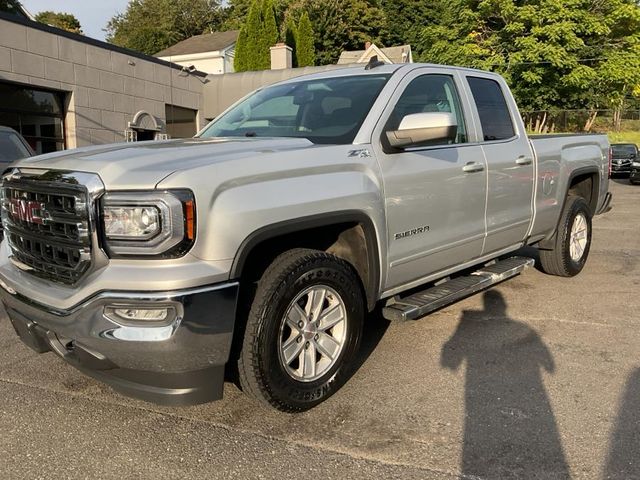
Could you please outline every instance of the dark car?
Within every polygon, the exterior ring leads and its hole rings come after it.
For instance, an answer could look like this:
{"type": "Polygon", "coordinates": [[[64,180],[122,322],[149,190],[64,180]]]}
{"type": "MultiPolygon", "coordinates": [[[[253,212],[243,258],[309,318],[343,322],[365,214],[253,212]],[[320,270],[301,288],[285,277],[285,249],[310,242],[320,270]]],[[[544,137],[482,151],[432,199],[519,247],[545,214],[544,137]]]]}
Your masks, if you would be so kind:
{"type": "Polygon", "coordinates": [[[619,143],[617,144],[612,144],[611,147],[612,158],[611,171],[613,175],[620,174],[627,175],[631,173],[631,169],[632,163],[638,161],[638,148],[635,144],[629,143],[619,143]]]}
{"type": "MultiPolygon", "coordinates": [[[[35,155],[34,151],[20,134],[11,128],[0,126],[0,171],[4,170],[7,165],[21,159],[35,155]]],[[[0,225],[0,241],[3,237],[3,230],[1,222],[0,225]]]]}
{"type": "Polygon", "coordinates": [[[4,164],[8,164],[23,158],[24,158],[36,155],[33,150],[20,134],[11,128],[0,126],[0,168],[4,164]]]}
{"type": "Polygon", "coordinates": [[[636,152],[634,157],[631,161],[629,180],[631,184],[640,184],[640,155],[637,146],[633,145],[636,152]]]}

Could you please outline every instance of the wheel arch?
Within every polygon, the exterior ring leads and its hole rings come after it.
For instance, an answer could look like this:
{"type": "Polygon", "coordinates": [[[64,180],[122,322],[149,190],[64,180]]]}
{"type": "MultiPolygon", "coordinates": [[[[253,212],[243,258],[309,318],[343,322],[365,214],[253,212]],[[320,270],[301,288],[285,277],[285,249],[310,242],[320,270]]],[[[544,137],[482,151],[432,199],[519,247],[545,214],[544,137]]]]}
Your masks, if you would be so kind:
{"type": "Polygon", "coordinates": [[[584,167],[576,169],[572,172],[568,179],[568,185],[563,204],[563,209],[568,195],[575,195],[583,197],[587,202],[592,212],[592,216],[595,215],[599,199],[600,179],[599,170],[595,167],[584,167]]]}
{"type": "Polygon", "coordinates": [[[231,279],[240,279],[259,274],[279,254],[291,248],[314,248],[331,253],[348,262],[354,267],[362,283],[367,302],[367,308],[372,311],[379,297],[381,268],[377,235],[375,226],[372,220],[366,213],[356,210],[349,211],[331,212],[282,221],[257,229],[245,238],[238,249],[233,261],[230,275],[231,279]]]}
{"type": "Polygon", "coordinates": [[[551,234],[538,244],[538,248],[545,249],[549,249],[553,248],[558,229],[558,225],[561,220],[563,211],[564,211],[568,197],[572,195],[583,197],[586,201],[590,208],[592,215],[595,215],[599,199],[600,179],[599,169],[595,166],[579,167],[572,171],[568,177],[567,184],[563,198],[559,216],[551,234]]]}

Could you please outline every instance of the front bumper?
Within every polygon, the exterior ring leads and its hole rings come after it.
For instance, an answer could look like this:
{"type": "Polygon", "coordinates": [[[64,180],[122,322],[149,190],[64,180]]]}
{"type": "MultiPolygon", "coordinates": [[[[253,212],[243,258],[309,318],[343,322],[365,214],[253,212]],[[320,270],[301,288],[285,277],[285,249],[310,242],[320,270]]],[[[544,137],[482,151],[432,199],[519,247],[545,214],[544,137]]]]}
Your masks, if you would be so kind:
{"type": "Polygon", "coordinates": [[[22,341],[38,352],[54,351],[66,361],[83,372],[107,384],[123,394],[164,405],[190,405],[222,398],[225,365],[229,357],[235,320],[235,311],[239,286],[236,282],[170,292],[103,292],[68,310],[59,310],[37,303],[10,287],[0,277],[0,296],[11,322],[22,341]],[[141,322],[116,322],[105,315],[105,307],[115,305],[129,308],[172,307],[177,315],[167,324],[148,326],[141,322]]]}
{"type": "Polygon", "coordinates": [[[631,170],[631,162],[629,161],[625,161],[625,162],[621,164],[617,164],[615,159],[614,159],[611,166],[612,174],[629,174],[631,170]]]}

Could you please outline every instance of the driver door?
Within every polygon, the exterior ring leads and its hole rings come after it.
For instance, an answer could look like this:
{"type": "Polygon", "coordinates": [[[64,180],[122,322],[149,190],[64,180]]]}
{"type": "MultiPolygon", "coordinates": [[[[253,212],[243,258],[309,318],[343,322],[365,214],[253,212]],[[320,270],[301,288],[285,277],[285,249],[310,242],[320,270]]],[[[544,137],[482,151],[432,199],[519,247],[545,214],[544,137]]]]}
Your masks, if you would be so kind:
{"type": "Polygon", "coordinates": [[[481,256],[486,231],[485,218],[487,187],[487,165],[481,148],[475,141],[475,128],[471,120],[469,101],[460,85],[461,80],[455,73],[435,68],[415,70],[405,77],[396,90],[376,129],[375,137],[381,139],[374,148],[380,161],[384,186],[388,233],[388,258],[389,266],[385,290],[414,283],[432,274],[481,256]],[[404,116],[423,112],[447,112],[454,116],[457,126],[456,139],[425,146],[394,150],[385,141],[385,132],[397,129],[404,116]]]}

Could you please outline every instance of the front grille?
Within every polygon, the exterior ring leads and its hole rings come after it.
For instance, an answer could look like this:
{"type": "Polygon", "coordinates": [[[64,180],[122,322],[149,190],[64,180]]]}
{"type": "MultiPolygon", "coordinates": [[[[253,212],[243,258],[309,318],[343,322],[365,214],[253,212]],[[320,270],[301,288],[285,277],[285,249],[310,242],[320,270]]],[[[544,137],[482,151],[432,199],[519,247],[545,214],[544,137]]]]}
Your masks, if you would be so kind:
{"type": "Polygon", "coordinates": [[[24,178],[14,181],[5,177],[2,187],[2,223],[14,263],[20,268],[42,278],[65,284],[75,284],[91,267],[90,205],[86,188],[81,186],[55,182],[24,178]]]}

